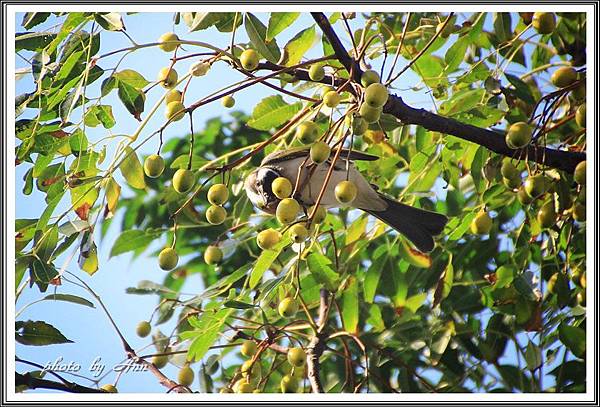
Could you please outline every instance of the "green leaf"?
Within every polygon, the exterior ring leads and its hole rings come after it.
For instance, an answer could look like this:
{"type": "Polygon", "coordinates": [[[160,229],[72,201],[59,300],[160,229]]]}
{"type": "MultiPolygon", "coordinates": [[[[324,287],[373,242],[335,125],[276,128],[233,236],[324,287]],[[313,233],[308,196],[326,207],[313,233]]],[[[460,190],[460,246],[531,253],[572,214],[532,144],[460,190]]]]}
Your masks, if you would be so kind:
{"type": "Polygon", "coordinates": [[[334,292],[338,290],[339,275],[330,266],[331,262],[327,257],[318,252],[314,252],[307,256],[308,267],[313,277],[329,291],[334,292]]]}
{"type": "Polygon", "coordinates": [[[300,12],[273,12],[270,14],[266,36],[266,40],[268,41],[274,38],[285,29],[291,25],[300,16],[300,12]]]}
{"type": "Polygon", "coordinates": [[[94,19],[100,26],[106,30],[111,31],[120,31],[125,29],[125,27],[120,13],[112,12],[107,13],[94,13],[94,19]]]}
{"type": "Polygon", "coordinates": [[[457,69],[464,59],[467,48],[469,44],[468,37],[461,37],[449,47],[445,55],[445,61],[446,65],[445,72],[453,72],[457,69]]]}
{"type": "Polygon", "coordinates": [[[27,32],[23,33],[17,33],[15,36],[15,51],[25,50],[34,51],[40,50],[52,42],[52,41],[56,36],[56,34],[49,32],[27,32]]]}
{"type": "Polygon", "coordinates": [[[46,12],[42,13],[28,12],[23,17],[21,24],[25,29],[30,29],[37,25],[42,23],[47,20],[51,13],[46,12]]]}
{"type": "Polygon", "coordinates": [[[443,103],[440,107],[440,113],[444,115],[451,116],[468,111],[474,108],[482,102],[486,92],[485,89],[478,88],[480,89],[469,89],[455,93],[448,101],[443,103]]]}
{"type": "Polygon", "coordinates": [[[60,301],[69,302],[89,307],[95,308],[94,304],[86,299],[75,295],[69,294],[61,294],[55,293],[53,294],[49,294],[41,300],[54,301],[60,301]]]}
{"type": "Polygon", "coordinates": [[[41,234],[40,240],[36,239],[35,243],[36,251],[38,258],[44,262],[48,263],[55,248],[58,242],[58,228],[54,226],[41,234]]]}
{"type": "Polygon", "coordinates": [[[449,344],[452,337],[455,333],[455,327],[453,321],[448,321],[445,325],[443,330],[435,334],[432,341],[431,348],[432,354],[431,356],[433,360],[437,361],[445,351],[449,344]]]}
{"type": "Polygon", "coordinates": [[[262,251],[261,255],[258,258],[255,262],[249,278],[249,287],[252,288],[256,287],[261,280],[264,273],[268,270],[271,265],[279,255],[284,248],[292,242],[289,237],[285,236],[280,242],[271,249],[262,251]]]}
{"type": "MultiPolygon", "coordinates": [[[[179,156],[171,163],[170,168],[177,169],[187,169],[189,158],[189,154],[183,154],[179,156]]],[[[192,163],[191,170],[195,170],[199,169],[208,163],[209,161],[201,157],[197,156],[192,156],[192,163]]]]}
{"type": "Polygon", "coordinates": [[[265,40],[266,36],[266,28],[262,22],[257,17],[250,13],[246,13],[245,18],[245,29],[252,44],[260,54],[263,57],[273,63],[277,63],[281,57],[281,53],[275,39],[272,39],[268,41],[265,40]]]}
{"type": "Polygon", "coordinates": [[[115,241],[111,249],[110,256],[111,257],[138,249],[138,248],[147,246],[159,236],[160,236],[160,232],[149,230],[126,230],[120,234],[118,238],[115,241]]]}
{"type": "Polygon", "coordinates": [[[240,26],[243,19],[240,12],[231,12],[227,13],[217,12],[203,13],[198,12],[194,13],[182,13],[183,20],[189,28],[190,32],[206,29],[214,25],[220,32],[229,32],[233,31],[233,26],[235,21],[236,27],[240,26]],[[190,14],[194,14],[193,18],[190,14]]]}
{"type": "Polygon", "coordinates": [[[131,187],[138,189],[143,189],[146,187],[144,175],[143,168],[135,151],[130,147],[126,147],[124,153],[125,153],[125,157],[119,167],[120,171],[127,182],[131,187]]]}
{"type": "Polygon", "coordinates": [[[32,278],[32,281],[36,283],[42,292],[45,290],[50,281],[56,277],[58,273],[54,266],[50,264],[44,263],[36,259],[30,265],[30,274],[32,278]]]}
{"type": "Polygon", "coordinates": [[[74,234],[89,229],[91,225],[90,225],[88,221],[76,219],[74,220],[69,220],[58,227],[58,231],[65,236],[69,236],[74,234]]]}
{"type": "Polygon", "coordinates": [[[368,221],[368,216],[363,216],[358,219],[354,221],[346,231],[345,244],[347,246],[355,242],[361,238],[365,232],[368,221]]]}
{"type": "Polygon", "coordinates": [[[452,255],[450,255],[448,263],[446,267],[442,273],[438,282],[434,295],[433,307],[441,303],[441,301],[448,297],[452,288],[454,281],[454,268],[452,264],[452,255]]]}
{"type": "Polygon", "coordinates": [[[226,301],[223,305],[224,307],[238,309],[247,309],[256,308],[256,306],[252,304],[247,303],[235,300],[229,300],[231,301],[226,301]]]}
{"type": "Polygon", "coordinates": [[[525,354],[525,358],[527,365],[528,369],[533,371],[534,370],[541,366],[542,362],[543,362],[542,357],[541,349],[533,343],[534,342],[529,341],[526,348],[525,354]]]}
{"type": "Polygon", "coordinates": [[[277,127],[286,122],[302,109],[302,104],[298,102],[291,104],[286,103],[281,95],[272,95],[261,100],[255,107],[252,114],[252,119],[247,122],[247,125],[258,130],[269,130],[277,127]]]}
{"type": "Polygon", "coordinates": [[[517,76],[506,73],[504,74],[508,80],[515,88],[514,92],[517,97],[525,102],[529,104],[535,104],[535,100],[532,94],[529,86],[517,76]]]}
{"type": "Polygon", "coordinates": [[[57,329],[51,325],[43,321],[29,321],[16,321],[15,326],[15,338],[17,342],[26,345],[41,346],[54,344],[71,343],[74,342],[68,339],[57,329]]]}
{"type": "Polygon", "coordinates": [[[372,303],[374,299],[382,272],[382,269],[385,257],[383,256],[375,260],[368,269],[365,276],[363,283],[363,290],[364,298],[367,303],[372,303]]]}
{"type": "Polygon", "coordinates": [[[347,331],[356,334],[359,320],[358,284],[356,278],[351,276],[348,280],[346,287],[342,294],[342,320],[347,331]]]}
{"type": "Polygon", "coordinates": [[[564,321],[559,325],[558,330],[559,338],[574,355],[580,358],[584,358],[586,351],[586,334],[584,330],[578,327],[567,325],[564,321]]]}
{"type": "Polygon", "coordinates": [[[372,332],[381,332],[385,330],[385,325],[380,308],[380,306],[376,304],[372,304],[369,309],[369,316],[366,321],[370,325],[372,326],[372,332]]]}
{"type": "Polygon", "coordinates": [[[188,352],[187,359],[197,361],[203,358],[206,353],[218,338],[221,330],[230,315],[234,311],[231,309],[222,309],[214,313],[210,311],[205,311],[200,318],[194,317],[188,318],[188,322],[197,329],[191,331],[183,332],[181,335],[183,339],[190,339],[194,338],[188,352]]]}
{"type": "Polygon", "coordinates": [[[119,80],[117,83],[118,89],[118,94],[119,98],[129,112],[139,121],[141,121],[141,113],[143,113],[145,100],[144,93],[127,83],[119,80]]]}
{"type": "Polygon", "coordinates": [[[120,81],[129,85],[138,90],[142,89],[150,83],[150,82],[145,79],[140,73],[134,70],[130,69],[125,69],[114,74],[113,77],[120,81]]]}
{"type": "Polygon", "coordinates": [[[513,281],[515,274],[516,270],[511,266],[504,265],[499,267],[496,271],[496,275],[497,279],[494,286],[500,288],[509,286],[513,281]]]}
{"type": "Polygon", "coordinates": [[[96,127],[97,125],[102,124],[104,128],[112,128],[116,123],[115,119],[112,112],[112,106],[108,105],[92,105],[86,112],[84,118],[84,122],[86,126],[92,127],[96,127]]]}
{"type": "Polygon", "coordinates": [[[286,57],[285,66],[292,66],[298,64],[301,60],[305,53],[309,51],[314,45],[317,39],[316,31],[314,25],[301,31],[292,38],[284,47],[286,57]]]}

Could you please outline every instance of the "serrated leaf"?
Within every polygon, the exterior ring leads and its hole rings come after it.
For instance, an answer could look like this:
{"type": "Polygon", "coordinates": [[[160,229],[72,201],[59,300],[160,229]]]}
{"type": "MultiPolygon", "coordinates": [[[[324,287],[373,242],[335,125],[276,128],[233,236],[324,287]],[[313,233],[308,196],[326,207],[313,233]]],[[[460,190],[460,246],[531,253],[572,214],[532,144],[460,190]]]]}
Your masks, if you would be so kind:
{"type": "Polygon", "coordinates": [[[468,37],[461,37],[455,42],[450,46],[446,52],[445,56],[445,60],[446,66],[445,68],[446,72],[454,72],[459,66],[464,59],[467,48],[470,43],[468,37]]]}
{"type": "Polygon", "coordinates": [[[281,57],[281,53],[275,39],[265,40],[266,36],[266,28],[262,22],[255,16],[251,13],[246,13],[245,18],[245,26],[247,34],[252,44],[260,54],[263,57],[273,63],[277,63],[281,57]]]}
{"type": "Polygon", "coordinates": [[[25,50],[34,51],[40,50],[52,42],[52,41],[56,36],[56,34],[49,32],[27,32],[23,33],[15,33],[15,51],[25,50]]]}
{"type": "Polygon", "coordinates": [[[254,107],[252,115],[252,119],[248,121],[247,125],[258,130],[269,130],[277,127],[285,123],[297,113],[301,110],[302,106],[300,102],[289,104],[284,101],[281,95],[273,95],[263,99],[254,107]]]}
{"type": "Polygon", "coordinates": [[[292,66],[298,64],[301,60],[305,53],[309,51],[314,45],[317,39],[316,30],[314,25],[301,31],[292,38],[284,47],[286,57],[285,66],[292,66]]]}
{"type": "Polygon", "coordinates": [[[329,291],[334,292],[338,289],[339,277],[338,273],[336,272],[330,267],[331,263],[328,258],[320,253],[314,252],[307,257],[308,267],[313,277],[329,291]]]}
{"type": "Polygon", "coordinates": [[[144,189],[146,186],[143,169],[142,165],[138,157],[136,152],[130,147],[126,147],[124,152],[125,156],[122,162],[119,167],[120,171],[127,182],[131,187],[138,189],[144,189]]]}
{"type": "Polygon", "coordinates": [[[138,90],[140,90],[147,86],[150,82],[145,79],[140,73],[134,70],[130,69],[126,69],[115,73],[113,76],[115,78],[119,81],[127,84],[138,90]]]}
{"type": "Polygon", "coordinates": [[[58,301],[69,302],[93,308],[95,308],[94,304],[86,299],[75,295],[69,294],[60,294],[56,293],[54,294],[50,294],[43,298],[43,300],[52,301],[58,301]]]}
{"type": "Polygon", "coordinates": [[[182,338],[187,339],[193,339],[192,343],[188,351],[187,359],[197,361],[203,358],[206,353],[218,338],[221,330],[230,315],[234,311],[231,309],[221,309],[215,313],[206,311],[198,318],[194,316],[188,319],[192,325],[198,328],[193,331],[188,331],[181,334],[182,338]]]}
{"type": "Polygon", "coordinates": [[[115,241],[111,249],[110,256],[111,257],[138,249],[140,247],[145,247],[157,238],[161,234],[155,231],[135,230],[126,230],[119,235],[119,236],[115,241]]]}
{"type": "Polygon", "coordinates": [[[291,241],[288,236],[284,236],[280,242],[271,249],[267,250],[264,250],[255,262],[249,278],[249,287],[252,288],[256,287],[261,280],[264,273],[268,270],[271,265],[279,255],[284,248],[291,243],[291,241]]]}
{"type": "Polygon", "coordinates": [[[139,121],[141,121],[141,113],[143,113],[144,109],[145,98],[143,92],[142,92],[131,85],[118,79],[117,84],[118,90],[118,94],[119,98],[127,110],[139,121]]]}
{"type": "Polygon", "coordinates": [[[358,284],[356,278],[351,276],[342,294],[342,320],[347,331],[356,334],[359,320],[358,284]]]}
{"type": "MultiPolygon", "coordinates": [[[[177,169],[188,169],[189,155],[187,154],[183,154],[179,156],[171,163],[170,168],[177,169]]],[[[208,163],[209,161],[201,157],[197,156],[192,156],[192,161],[191,170],[195,170],[199,169],[208,163]]]]}
{"type": "Polygon", "coordinates": [[[25,29],[30,29],[37,25],[38,25],[46,21],[50,14],[49,12],[38,12],[40,13],[32,12],[28,12],[24,14],[21,24],[25,29]]]}
{"type": "Polygon", "coordinates": [[[125,27],[120,13],[114,12],[110,12],[108,13],[94,13],[94,19],[100,26],[106,30],[111,31],[120,31],[125,29],[125,27]]]}
{"type": "Polygon", "coordinates": [[[15,337],[16,341],[24,345],[42,346],[46,345],[68,343],[74,342],[68,339],[57,329],[53,326],[43,321],[15,321],[15,337]]]}
{"type": "Polygon", "coordinates": [[[291,25],[300,16],[300,12],[273,12],[270,14],[266,36],[266,41],[270,40],[274,38],[285,29],[291,25]]]}

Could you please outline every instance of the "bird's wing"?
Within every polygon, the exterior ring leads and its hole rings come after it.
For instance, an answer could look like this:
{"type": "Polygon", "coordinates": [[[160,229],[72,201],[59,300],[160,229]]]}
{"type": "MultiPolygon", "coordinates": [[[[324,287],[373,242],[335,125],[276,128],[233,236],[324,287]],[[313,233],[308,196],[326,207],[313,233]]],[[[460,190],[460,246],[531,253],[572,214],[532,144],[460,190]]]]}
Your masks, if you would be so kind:
{"type": "MultiPolygon", "coordinates": [[[[297,158],[302,158],[308,156],[310,151],[310,147],[296,147],[285,150],[276,151],[266,156],[261,162],[261,166],[277,164],[283,161],[291,160],[297,158]]],[[[377,160],[380,157],[354,150],[351,150],[348,158],[348,149],[342,149],[340,156],[341,159],[345,159],[349,158],[352,161],[356,160],[371,161],[377,160]]]]}

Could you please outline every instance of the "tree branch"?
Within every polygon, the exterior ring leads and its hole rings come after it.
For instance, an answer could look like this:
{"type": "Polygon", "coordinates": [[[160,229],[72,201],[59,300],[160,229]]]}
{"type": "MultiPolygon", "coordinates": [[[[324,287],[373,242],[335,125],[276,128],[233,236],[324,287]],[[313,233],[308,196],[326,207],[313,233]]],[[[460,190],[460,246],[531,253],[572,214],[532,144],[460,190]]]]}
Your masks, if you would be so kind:
{"type": "Polygon", "coordinates": [[[71,382],[67,382],[63,383],[45,379],[38,378],[33,376],[29,373],[22,374],[15,371],[15,385],[17,386],[24,385],[31,389],[41,388],[46,389],[58,390],[73,393],[106,393],[104,390],[88,387],[71,382]]]}
{"type": "Polygon", "coordinates": [[[324,391],[320,376],[320,363],[319,358],[322,355],[326,345],[327,335],[324,331],[326,326],[326,317],[328,314],[328,309],[330,305],[328,301],[329,293],[326,289],[320,289],[320,300],[318,321],[319,327],[317,331],[307,346],[307,374],[313,393],[323,393],[324,391]]]}
{"type": "MultiPolygon", "coordinates": [[[[531,145],[523,149],[515,150],[508,147],[504,139],[504,135],[498,132],[463,123],[453,119],[441,116],[423,109],[417,109],[405,104],[400,96],[391,95],[384,107],[384,112],[394,116],[404,123],[419,125],[429,130],[451,135],[469,141],[476,143],[496,153],[520,160],[531,160],[544,165],[572,173],[579,162],[586,160],[585,153],[560,150],[546,148],[536,145],[531,145]]],[[[349,55],[326,17],[323,13],[311,13],[313,17],[331,44],[337,58],[348,71],[353,73],[353,79],[359,83],[362,72],[356,62],[349,55]]]]}

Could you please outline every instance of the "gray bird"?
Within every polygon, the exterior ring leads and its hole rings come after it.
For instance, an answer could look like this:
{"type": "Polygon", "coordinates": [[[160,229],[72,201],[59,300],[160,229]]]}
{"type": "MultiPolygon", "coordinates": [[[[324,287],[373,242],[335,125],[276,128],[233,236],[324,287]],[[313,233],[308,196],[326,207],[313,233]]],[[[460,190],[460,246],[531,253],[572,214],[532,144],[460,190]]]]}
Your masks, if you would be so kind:
{"type": "MultiPolygon", "coordinates": [[[[353,165],[352,160],[374,161],[379,157],[356,151],[351,151],[344,149],[335,165],[329,182],[320,203],[325,207],[338,207],[342,206],[336,199],[334,190],[338,183],[347,179],[353,182],[357,188],[357,197],[348,205],[362,210],[381,220],[405,236],[422,252],[430,252],[434,246],[433,236],[441,233],[448,219],[442,214],[408,206],[381,194],[367,181],[353,165]]],[[[267,213],[274,214],[280,200],[274,194],[271,187],[272,182],[279,177],[285,177],[295,186],[302,163],[298,187],[294,198],[306,209],[316,202],[332,161],[332,156],[322,164],[315,164],[309,157],[310,147],[299,147],[275,152],[264,158],[260,166],[251,172],[245,180],[245,189],[248,197],[254,206],[267,213]]]]}

